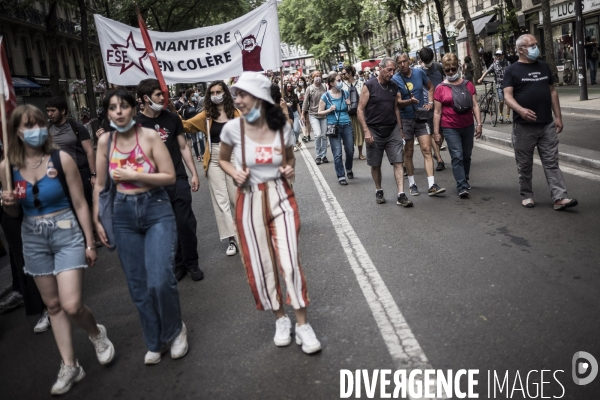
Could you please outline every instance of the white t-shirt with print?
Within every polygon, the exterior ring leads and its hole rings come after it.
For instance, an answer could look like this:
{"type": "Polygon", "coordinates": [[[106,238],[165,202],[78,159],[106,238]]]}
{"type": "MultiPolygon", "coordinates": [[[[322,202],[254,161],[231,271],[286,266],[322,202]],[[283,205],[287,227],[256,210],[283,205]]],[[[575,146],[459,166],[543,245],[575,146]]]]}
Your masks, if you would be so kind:
{"type": "MultiPolygon", "coordinates": [[[[248,181],[251,185],[265,182],[276,179],[281,178],[280,168],[283,160],[282,153],[287,148],[293,146],[295,139],[290,126],[287,122],[283,131],[285,145],[283,150],[281,146],[279,131],[276,133],[274,141],[269,144],[262,144],[254,142],[246,135],[245,139],[246,159],[246,164],[250,172],[248,181]]],[[[242,170],[242,152],[241,145],[240,124],[242,118],[228,121],[223,127],[220,137],[221,142],[233,147],[236,166],[238,170],[242,170]]]]}

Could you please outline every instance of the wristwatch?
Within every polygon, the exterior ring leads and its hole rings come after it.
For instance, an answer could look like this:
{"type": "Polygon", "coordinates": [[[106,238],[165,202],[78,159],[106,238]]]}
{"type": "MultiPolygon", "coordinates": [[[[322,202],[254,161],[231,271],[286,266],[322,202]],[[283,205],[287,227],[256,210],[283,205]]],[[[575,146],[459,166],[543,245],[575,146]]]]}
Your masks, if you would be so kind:
{"type": "Polygon", "coordinates": [[[96,177],[98,175],[95,173],[91,173],[92,178],[93,177],[96,177]]]}

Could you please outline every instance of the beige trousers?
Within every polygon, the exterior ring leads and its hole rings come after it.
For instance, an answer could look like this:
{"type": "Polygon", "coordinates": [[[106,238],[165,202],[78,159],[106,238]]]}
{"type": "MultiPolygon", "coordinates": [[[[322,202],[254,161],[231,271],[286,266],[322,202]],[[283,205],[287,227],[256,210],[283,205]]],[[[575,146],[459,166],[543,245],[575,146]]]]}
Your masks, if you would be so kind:
{"type": "Polygon", "coordinates": [[[237,188],[232,177],[228,175],[223,171],[218,162],[220,150],[220,143],[211,144],[211,157],[208,169],[208,182],[219,233],[220,240],[225,240],[236,235],[233,219],[236,199],[237,188]]]}

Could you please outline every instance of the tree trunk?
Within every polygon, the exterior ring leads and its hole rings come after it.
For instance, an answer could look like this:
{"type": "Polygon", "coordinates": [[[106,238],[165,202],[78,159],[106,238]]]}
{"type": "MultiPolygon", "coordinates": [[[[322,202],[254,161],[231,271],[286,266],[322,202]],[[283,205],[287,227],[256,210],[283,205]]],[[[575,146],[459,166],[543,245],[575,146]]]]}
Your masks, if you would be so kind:
{"type": "Polygon", "coordinates": [[[78,0],[78,4],[80,12],[81,20],[82,51],[84,67],[84,72],[86,83],[86,96],[91,119],[97,118],[95,99],[94,88],[90,65],[90,59],[88,37],[88,27],[87,12],[85,2],[85,0],[78,0]]]}
{"type": "Polygon", "coordinates": [[[450,52],[449,43],[445,26],[444,16],[444,12],[442,4],[440,0],[434,0],[435,5],[438,19],[440,27],[440,34],[442,38],[443,46],[445,54],[450,52]]]}
{"type": "Polygon", "coordinates": [[[550,12],[550,0],[541,0],[541,6],[543,17],[544,43],[544,54],[545,60],[548,64],[553,74],[554,82],[559,83],[557,67],[556,66],[554,46],[553,42],[552,33],[551,19],[550,12]]]}
{"type": "MultiPolygon", "coordinates": [[[[465,22],[465,28],[467,32],[468,44],[471,49],[471,53],[470,55],[474,64],[474,80],[478,80],[482,73],[481,70],[481,63],[478,50],[477,42],[472,21],[469,11],[468,6],[467,0],[458,0],[459,5],[465,22]]],[[[459,61],[459,67],[460,65],[460,59],[459,61]]]]}
{"type": "Polygon", "coordinates": [[[59,52],[57,36],[58,29],[57,6],[57,0],[51,0],[48,14],[46,18],[46,39],[49,64],[50,88],[52,96],[61,96],[61,91],[59,81],[60,74],[59,69],[59,61],[58,54],[59,52]]]}
{"type": "Polygon", "coordinates": [[[398,21],[400,29],[401,37],[402,42],[403,52],[408,52],[409,48],[406,37],[406,33],[402,18],[403,14],[402,13],[402,8],[399,4],[396,8],[396,17],[398,21]]]}

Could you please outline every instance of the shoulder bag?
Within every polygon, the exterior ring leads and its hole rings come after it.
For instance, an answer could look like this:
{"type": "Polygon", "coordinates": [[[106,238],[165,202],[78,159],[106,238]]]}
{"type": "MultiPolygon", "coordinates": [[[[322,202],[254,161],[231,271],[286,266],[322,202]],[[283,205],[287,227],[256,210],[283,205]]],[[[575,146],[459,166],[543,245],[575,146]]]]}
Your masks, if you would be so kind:
{"type": "MultiPolygon", "coordinates": [[[[327,124],[326,136],[330,137],[337,138],[339,129],[339,119],[341,111],[342,110],[336,110],[334,111],[336,118],[336,123],[334,124],[327,124]]],[[[326,97],[329,101],[329,102],[333,107],[333,100],[329,92],[326,92],[326,97]]],[[[344,103],[344,93],[342,90],[341,95],[340,108],[342,108],[344,103]]]]}
{"type": "MultiPolygon", "coordinates": [[[[418,107],[418,108],[412,103],[411,103],[414,113],[414,117],[415,121],[420,122],[426,122],[429,120],[429,116],[430,110],[427,109],[423,107],[418,107]]],[[[401,73],[397,74],[400,76],[403,81],[408,93],[410,97],[412,97],[411,92],[408,87],[406,82],[403,77],[401,73]]]]}
{"type": "Polygon", "coordinates": [[[111,147],[113,139],[113,132],[110,132],[110,134],[107,145],[107,165],[105,185],[99,195],[98,207],[99,209],[99,219],[104,229],[109,244],[108,249],[113,252],[117,247],[114,234],[113,223],[113,217],[114,201],[116,194],[116,186],[110,176],[110,159],[111,147]]]}

